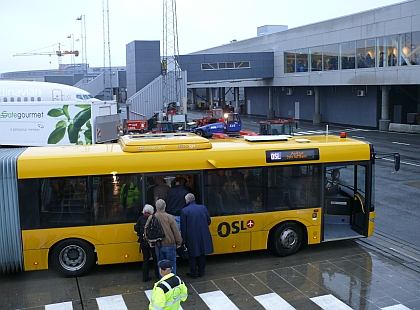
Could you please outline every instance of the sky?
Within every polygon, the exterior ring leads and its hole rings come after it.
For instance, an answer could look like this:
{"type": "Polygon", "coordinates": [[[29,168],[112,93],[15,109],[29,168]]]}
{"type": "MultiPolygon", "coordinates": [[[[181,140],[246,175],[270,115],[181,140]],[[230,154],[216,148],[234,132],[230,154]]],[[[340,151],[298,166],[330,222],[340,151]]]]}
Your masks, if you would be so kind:
{"type": "MultiPolygon", "coordinates": [[[[103,0],[74,0],[68,1],[46,0],[0,0],[0,73],[13,71],[57,69],[59,60],[57,55],[13,56],[19,53],[47,53],[57,51],[59,42],[62,50],[81,50],[82,22],[75,19],[83,14],[86,24],[86,56],[90,67],[99,67],[104,65],[103,15],[103,0]]],[[[176,0],[176,5],[179,54],[185,54],[225,44],[235,39],[239,41],[257,36],[257,28],[266,25],[287,25],[289,29],[398,3],[404,0],[302,0],[298,1],[272,0],[176,0]]],[[[126,45],[135,40],[158,40],[162,42],[163,34],[163,0],[108,0],[111,66],[126,66],[126,45]]],[[[82,62],[82,56],[65,55],[61,58],[63,64],[73,63],[72,57],[77,64],[82,62]]]]}

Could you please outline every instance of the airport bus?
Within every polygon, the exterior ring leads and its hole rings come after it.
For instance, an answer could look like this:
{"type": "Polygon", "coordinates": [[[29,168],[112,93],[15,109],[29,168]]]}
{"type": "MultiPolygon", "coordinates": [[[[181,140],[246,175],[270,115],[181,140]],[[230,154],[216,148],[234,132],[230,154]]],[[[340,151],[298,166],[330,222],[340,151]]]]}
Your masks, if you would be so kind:
{"type": "Polygon", "coordinates": [[[53,101],[92,101],[99,100],[95,98],[88,92],[82,89],[72,86],[63,84],[47,82],[30,81],[0,80],[0,102],[8,103],[19,102],[30,102],[53,101]]]}
{"type": "Polygon", "coordinates": [[[0,149],[2,198],[0,202],[0,264],[3,272],[14,272],[52,268],[67,276],[83,276],[96,264],[100,265],[143,261],[133,226],[145,203],[150,203],[150,182],[161,177],[170,186],[175,177],[183,176],[187,181],[186,188],[194,193],[197,202],[206,205],[211,217],[210,229],[214,245],[214,255],[267,249],[279,256],[293,255],[303,245],[311,245],[323,242],[371,236],[374,228],[375,209],[374,200],[374,149],[370,143],[341,136],[324,135],[312,136],[248,136],[215,140],[209,140],[191,133],[124,135],[117,143],[90,145],[54,146],[0,149]],[[128,179],[136,189],[136,205],[129,209],[122,206],[121,195],[122,182],[128,179]]]}

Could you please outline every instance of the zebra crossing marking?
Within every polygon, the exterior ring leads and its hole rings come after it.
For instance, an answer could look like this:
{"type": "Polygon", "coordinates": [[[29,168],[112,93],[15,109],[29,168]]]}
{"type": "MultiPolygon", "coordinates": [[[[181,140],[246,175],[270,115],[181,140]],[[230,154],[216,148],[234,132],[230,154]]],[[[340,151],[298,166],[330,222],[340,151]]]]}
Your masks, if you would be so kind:
{"type": "Polygon", "coordinates": [[[309,299],[315,303],[324,310],[354,310],[348,306],[340,300],[334,296],[330,294],[327,295],[319,296],[311,298],[309,299]]]}
{"type": "Polygon", "coordinates": [[[201,298],[206,304],[210,309],[219,310],[222,305],[223,310],[239,310],[239,309],[222,291],[218,290],[219,291],[207,292],[209,293],[204,293],[198,294],[201,298]]]}
{"type": "Polygon", "coordinates": [[[254,296],[254,297],[265,309],[274,310],[296,310],[295,308],[291,306],[291,305],[278,295],[275,293],[269,293],[264,295],[254,296]]]}
{"type": "Polygon", "coordinates": [[[113,296],[100,297],[96,298],[97,303],[100,310],[128,310],[128,309],[122,296],[123,295],[111,295],[113,296]]]}
{"type": "Polygon", "coordinates": [[[63,303],[59,303],[53,304],[45,305],[45,310],[73,310],[72,302],[61,302],[63,303]]]}
{"type": "MultiPolygon", "coordinates": [[[[226,310],[240,310],[222,291],[219,290],[210,292],[197,294],[209,308],[211,310],[221,309],[226,310]]],[[[275,292],[261,295],[254,296],[254,299],[263,306],[264,309],[273,310],[297,310],[275,292]]],[[[311,298],[309,299],[324,310],[353,310],[353,309],[331,294],[311,298]]],[[[96,298],[99,310],[128,310],[122,295],[113,295],[109,296],[96,298]]],[[[60,303],[45,305],[45,310],[73,310],[72,302],[63,302],[60,303]]],[[[409,310],[411,309],[401,304],[381,308],[381,310],[409,310]]],[[[152,290],[143,291],[150,301],[152,290]]],[[[184,308],[180,307],[181,310],[184,308]]]]}

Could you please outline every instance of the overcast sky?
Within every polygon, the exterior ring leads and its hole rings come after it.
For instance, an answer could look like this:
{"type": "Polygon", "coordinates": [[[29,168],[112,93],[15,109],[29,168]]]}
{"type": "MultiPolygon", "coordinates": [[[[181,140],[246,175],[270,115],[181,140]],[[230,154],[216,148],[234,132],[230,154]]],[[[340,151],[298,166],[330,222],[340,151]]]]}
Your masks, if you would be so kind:
{"type": "MultiPolygon", "coordinates": [[[[232,39],[241,40],[257,36],[257,27],[267,25],[287,25],[289,29],[402,2],[397,0],[304,0],[296,1],[274,0],[177,0],[179,54],[185,54],[229,43],[232,39]]],[[[51,69],[58,69],[58,57],[41,55],[33,56],[12,56],[17,53],[34,52],[50,52],[58,50],[58,43],[61,43],[61,50],[71,50],[72,39],[66,36],[74,35],[74,50],[81,50],[79,39],[82,31],[81,22],[76,20],[78,16],[85,15],[86,25],[87,60],[91,67],[103,66],[103,16],[102,0],[73,0],[69,1],[51,0],[1,0],[0,13],[0,73],[12,71],[51,69]]],[[[109,28],[112,66],[126,66],[126,45],[134,40],[163,40],[163,0],[109,0],[109,28]]],[[[62,64],[71,63],[72,55],[62,56],[62,64]]],[[[75,58],[75,62],[82,62],[82,57],[75,58]]]]}

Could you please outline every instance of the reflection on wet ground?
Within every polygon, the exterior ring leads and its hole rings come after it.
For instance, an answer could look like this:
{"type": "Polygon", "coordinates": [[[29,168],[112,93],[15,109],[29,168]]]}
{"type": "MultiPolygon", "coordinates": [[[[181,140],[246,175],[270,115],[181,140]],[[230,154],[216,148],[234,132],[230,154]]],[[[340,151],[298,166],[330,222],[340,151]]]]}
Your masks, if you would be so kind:
{"type": "MultiPolygon", "coordinates": [[[[406,309],[420,309],[420,274],[375,252],[363,248],[351,241],[342,241],[307,247],[293,256],[281,258],[273,256],[266,251],[237,254],[212,256],[207,258],[207,272],[204,278],[193,280],[182,276],[188,271],[188,264],[184,261],[178,261],[179,275],[184,278],[189,290],[188,300],[181,305],[183,309],[329,309],[337,310],[346,309],[368,310],[373,309],[401,310],[406,309]]],[[[87,276],[75,279],[61,278],[51,271],[31,272],[15,275],[1,275],[0,280],[0,309],[58,309],[62,310],[125,309],[148,309],[148,297],[153,286],[152,282],[142,283],[140,263],[113,266],[100,266],[87,276]]]]}

